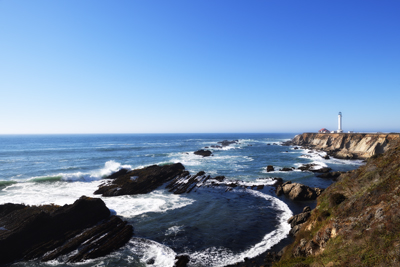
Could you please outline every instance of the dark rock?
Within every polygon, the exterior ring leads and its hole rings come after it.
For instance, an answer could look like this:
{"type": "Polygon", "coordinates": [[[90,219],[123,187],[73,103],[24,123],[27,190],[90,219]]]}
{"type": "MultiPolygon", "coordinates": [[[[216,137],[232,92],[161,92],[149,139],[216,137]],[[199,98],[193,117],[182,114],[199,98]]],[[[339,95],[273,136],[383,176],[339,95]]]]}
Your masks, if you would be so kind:
{"type": "Polygon", "coordinates": [[[295,151],[296,150],[300,149],[298,147],[294,147],[295,151]]]}
{"type": "Polygon", "coordinates": [[[337,171],[336,172],[332,172],[324,173],[317,175],[317,177],[322,178],[328,179],[332,179],[336,180],[342,173],[343,172],[337,171]]]}
{"type": "Polygon", "coordinates": [[[147,259],[146,264],[151,265],[153,265],[155,263],[155,259],[153,258],[152,258],[148,260],[147,259]]]}
{"type": "Polygon", "coordinates": [[[277,196],[279,196],[283,195],[283,189],[282,185],[278,185],[276,188],[276,192],[275,192],[277,196]]]}
{"type": "Polygon", "coordinates": [[[303,212],[299,214],[295,215],[290,218],[289,218],[287,222],[291,225],[292,229],[290,230],[290,234],[294,236],[298,233],[303,224],[310,218],[311,214],[311,208],[308,206],[306,206],[303,210],[303,212]]]}
{"type": "Polygon", "coordinates": [[[278,186],[276,185],[282,185],[283,183],[283,179],[279,177],[274,178],[272,179],[276,181],[274,185],[278,186]]]}
{"type": "Polygon", "coordinates": [[[272,165],[268,165],[267,168],[267,172],[269,172],[274,171],[274,167],[272,165]]]}
{"type": "Polygon", "coordinates": [[[310,210],[312,209],[308,206],[307,206],[303,208],[303,213],[308,212],[312,211],[310,210]]]}
{"type": "Polygon", "coordinates": [[[225,180],[225,176],[216,176],[214,179],[220,182],[224,181],[225,180]]]}
{"type": "MultiPolygon", "coordinates": [[[[5,264],[20,260],[29,260],[37,258],[45,261],[57,259],[68,262],[75,262],[104,256],[121,247],[133,236],[133,227],[115,216],[109,217],[110,212],[101,199],[89,198],[84,196],[71,205],[57,206],[53,205],[33,206],[22,208],[15,206],[13,211],[6,213],[0,219],[0,223],[6,230],[0,232],[0,249],[1,253],[0,264],[5,264]],[[72,254],[70,253],[75,250],[79,252],[72,254]]],[[[10,205],[6,204],[6,209],[10,211],[10,205]]],[[[2,204],[0,210],[5,210],[2,204]]]]}
{"type": "Polygon", "coordinates": [[[109,183],[104,185],[100,185],[98,190],[94,194],[101,194],[104,196],[117,196],[122,195],[145,194],[150,192],[154,190],[163,184],[173,179],[178,176],[182,175],[186,175],[189,173],[184,171],[184,167],[181,163],[166,165],[161,166],[154,165],[144,168],[130,171],[124,175],[120,176],[109,183]]]}
{"type": "Polygon", "coordinates": [[[318,165],[315,164],[305,164],[297,168],[300,170],[303,171],[311,171],[309,170],[316,166],[318,165]]]}
{"type": "Polygon", "coordinates": [[[316,169],[309,169],[310,171],[318,173],[327,173],[331,171],[332,169],[328,167],[322,167],[324,168],[316,169]]]}
{"type": "Polygon", "coordinates": [[[289,168],[286,167],[282,168],[281,167],[280,171],[293,171],[293,168],[289,168]]]}
{"type": "Polygon", "coordinates": [[[212,153],[211,151],[207,150],[197,150],[199,151],[195,151],[194,154],[197,155],[204,156],[202,157],[207,157],[211,155],[212,153]]]}
{"type": "Polygon", "coordinates": [[[225,141],[217,142],[223,147],[230,146],[228,145],[239,143],[239,141],[237,140],[227,141],[229,140],[223,140],[225,141]]]}
{"type": "Polygon", "coordinates": [[[106,179],[115,179],[126,174],[129,170],[124,168],[123,168],[118,171],[106,177],[106,179]]]}
{"type": "Polygon", "coordinates": [[[311,212],[305,212],[295,215],[288,219],[287,223],[291,224],[291,227],[295,227],[293,226],[301,224],[305,222],[306,222],[311,215],[311,212]]]}
{"type": "Polygon", "coordinates": [[[179,255],[178,257],[177,255],[175,259],[176,261],[174,265],[174,267],[186,267],[188,262],[190,261],[190,259],[188,255],[179,255]]]}
{"type": "Polygon", "coordinates": [[[321,158],[327,159],[330,159],[329,155],[326,155],[321,158]]]}

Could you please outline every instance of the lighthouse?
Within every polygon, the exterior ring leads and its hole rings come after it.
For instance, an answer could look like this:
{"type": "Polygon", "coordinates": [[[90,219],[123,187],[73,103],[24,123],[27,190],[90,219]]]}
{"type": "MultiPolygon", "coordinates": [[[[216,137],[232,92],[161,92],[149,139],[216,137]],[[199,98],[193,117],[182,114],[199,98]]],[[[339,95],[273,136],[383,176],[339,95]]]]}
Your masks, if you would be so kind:
{"type": "Polygon", "coordinates": [[[336,132],[341,133],[343,132],[342,127],[342,114],[343,113],[339,112],[338,117],[338,131],[336,132]]]}

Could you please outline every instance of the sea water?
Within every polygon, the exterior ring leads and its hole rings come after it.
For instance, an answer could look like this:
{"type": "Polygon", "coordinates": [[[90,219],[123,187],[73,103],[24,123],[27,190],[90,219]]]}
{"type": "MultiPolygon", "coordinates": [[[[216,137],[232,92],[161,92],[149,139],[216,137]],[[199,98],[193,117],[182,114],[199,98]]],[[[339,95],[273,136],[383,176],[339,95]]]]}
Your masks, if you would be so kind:
{"type": "MultiPolygon", "coordinates": [[[[109,197],[102,198],[112,212],[133,225],[135,235],[127,245],[106,257],[77,264],[81,266],[173,266],[176,254],[188,254],[191,260],[188,266],[223,266],[256,256],[266,251],[287,237],[290,227],[286,221],[292,215],[301,211],[303,207],[315,203],[295,203],[283,196],[277,197],[272,186],[274,176],[315,187],[328,187],[333,181],[316,177],[312,172],[291,171],[286,173],[278,170],[284,167],[298,167],[304,164],[311,163],[341,171],[357,168],[363,162],[323,158],[324,152],[309,151],[280,145],[285,141],[293,138],[296,134],[119,134],[112,135],[0,135],[0,203],[23,203],[28,205],[55,204],[60,205],[71,204],[81,196],[100,197],[93,194],[104,177],[122,168],[135,169],[155,164],[182,163],[191,174],[203,171],[212,176],[224,175],[227,179],[238,181],[246,187],[227,191],[225,187],[209,188],[198,188],[190,193],[178,195],[171,194],[163,187],[144,195],[109,197]],[[192,153],[200,149],[210,149],[214,154],[208,158],[192,153]],[[221,148],[214,148],[222,140],[237,140],[240,142],[221,148]],[[265,185],[263,190],[252,190],[251,185],[265,185]],[[276,171],[266,172],[267,165],[273,165],[276,171]]],[[[46,263],[32,261],[12,264],[15,266],[68,266],[73,265],[54,261],[46,263]]]]}

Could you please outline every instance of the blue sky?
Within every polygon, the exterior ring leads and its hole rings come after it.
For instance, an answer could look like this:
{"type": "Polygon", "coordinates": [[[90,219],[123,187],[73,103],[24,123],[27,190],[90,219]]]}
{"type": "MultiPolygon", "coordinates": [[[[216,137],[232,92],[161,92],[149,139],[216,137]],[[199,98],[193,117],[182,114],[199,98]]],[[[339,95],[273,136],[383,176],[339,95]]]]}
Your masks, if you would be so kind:
{"type": "Polygon", "coordinates": [[[400,131],[400,0],[373,1],[309,0],[300,1],[256,0],[252,1],[220,0],[144,1],[140,0],[118,1],[86,0],[30,0],[22,1],[0,0],[0,134],[53,133],[200,133],[227,132],[293,132],[316,131],[323,127],[333,130],[337,129],[337,113],[343,112],[343,130],[366,131],[400,131]]]}

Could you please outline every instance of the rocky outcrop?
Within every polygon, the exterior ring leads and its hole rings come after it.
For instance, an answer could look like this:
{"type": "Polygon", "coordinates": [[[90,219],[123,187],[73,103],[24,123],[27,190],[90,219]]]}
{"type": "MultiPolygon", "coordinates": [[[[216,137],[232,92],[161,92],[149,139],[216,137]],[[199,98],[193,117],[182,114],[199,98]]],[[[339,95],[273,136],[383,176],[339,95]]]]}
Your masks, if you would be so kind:
{"type": "Polygon", "coordinates": [[[337,158],[352,159],[358,158],[361,159],[366,159],[378,154],[382,154],[400,139],[400,134],[395,133],[385,134],[373,134],[351,133],[332,133],[328,134],[318,133],[304,133],[294,137],[291,141],[284,143],[287,145],[301,146],[313,149],[326,151],[329,154],[337,158]]]}
{"type": "Polygon", "coordinates": [[[295,215],[290,218],[289,218],[287,222],[291,225],[292,228],[289,233],[294,236],[297,234],[303,224],[310,218],[311,214],[311,208],[308,206],[306,206],[303,210],[303,212],[299,214],[295,215]]]}
{"type": "Polygon", "coordinates": [[[208,150],[202,150],[204,149],[196,151],[194,153],[195,155],[199,155],[205,157],[211,156],[212,154],[212,152],[208,150]]]}
{"type": "Polygon", "coordinates": [[[293,261],[302,266],[345,266],[398,266],[400,261],[399,237],[400,233],[400,185],[400,142],[392,144],[388,151],[368,159],[367,163],[356,170],[341,174],[337,182],[328,187],[318,199],[317,205],[306,222],[302,224],[293,244],[287,246],[278,266],[293,266],[293,261]]]}
{"type": "Polygon", "coordinates": [[[276,194],[279,196],[279,195],[284,194],[292,200],[299,201],[315,200],[323,191],[325,189],[317,188],[312,188],[302,184],[297,183],[293,183],[289,181],[277,186],[276,194]]]}
{"type": "Polygon", "coordinates": [[[118,175],[112,174],[113,180],[100,185],[95,194],[100,194],[104,196],[117,196],[122,195],[145,194],[150,192],[167,182],[177,177],[186,176],[189,174],[181,163],[177,163],[175,164],[165,165],[161,166],[157,165],[153,165],[145,168],[133,170],[126,172],[122,172],[118,175]]]}
{"type": "Polygon", "coordinates": [[[266,169],[267,173],[268,172],[274,171],[274,167],[272,165],[268,165],[266,169]]]}
{"type": "Polygon", "coordinates": [[[210,147],[215,148],[222,148],[228,146],[232,144],[237,144],[240,142],[237,140],[228,141],[230,140],[225,140],[217,143],[220,145],[213,145],[210,147]]]}
{"type": "Polygon", "coordinates": [[[133,227],[115,216],[110,217],[110,212],[101,199],[89,198],[84,196],[71,205],[57,206],[53,205],[29,206],[14,204],[8,204],[0,205],[0,226],[0,249],[1,253],[0,264],[5,264],[20,260],[29,260],[38,258],[42,261],[47,261],[55,259],[66,262],[77,262],[104,256],[126,244],[133,235],[133,227]]]}

